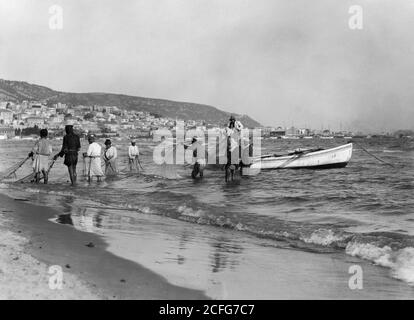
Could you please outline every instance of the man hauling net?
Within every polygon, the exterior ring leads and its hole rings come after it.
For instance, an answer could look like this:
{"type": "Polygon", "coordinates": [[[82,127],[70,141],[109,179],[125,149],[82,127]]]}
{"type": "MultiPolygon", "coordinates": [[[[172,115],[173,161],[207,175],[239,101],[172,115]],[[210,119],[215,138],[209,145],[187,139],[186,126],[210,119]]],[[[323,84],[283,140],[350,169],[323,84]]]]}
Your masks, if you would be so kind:
{"type": "Polygon", "coordinates": [[[47,129],[40,129],[40,139],[36,143],[32,150],[29,154],[29,157],[33,157],[34,161],[33,160],[34,181],[38,184],[40,181],[42,173],[45,185],[48,183],[49,163],[49,158],[52,153],[52,146],[48,139],[48,133],[47,129]]]}
{"type": "Polygon", "coordinates": [[[54,161],[59,157],[65,156],[64,163],[68,168],[68,170],[72,186],[76,183],[77,177],[76,167],[78,162],[78,153],[81,147],[80,140],[79,136],[73,132],[73,124],[67,124],[65,127],[66,134],[63,139],[62,147],[60,152],[54,156],[54,161]]]}
{"type": "Polygon", "coordinates": [[[88,137],[89,146],[87,152],[84,153],[83,156],[89,158],[87,177],[88,175],[88,181],[90,182],[95,175],[97,177],[97,181],[100,182],[101,178],[104,174],[102,170],[101,161],[101,146],[96,142],[95,141],[95,137],[92,135],[88,137]]]}

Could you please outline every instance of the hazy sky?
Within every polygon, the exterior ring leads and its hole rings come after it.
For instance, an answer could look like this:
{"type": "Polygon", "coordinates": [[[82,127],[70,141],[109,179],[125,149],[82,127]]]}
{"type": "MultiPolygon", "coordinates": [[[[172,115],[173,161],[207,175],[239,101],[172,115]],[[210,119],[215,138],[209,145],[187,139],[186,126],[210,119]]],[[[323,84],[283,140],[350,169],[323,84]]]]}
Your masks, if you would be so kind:
{"type": "Polygon", "coordinates": [[[390,130],[398,128],[414,128],[414,0],[226,0],[37,0],[0,0],[0,78],[25,81],[45,85],[57,90],[78,92],[101,91],[210,104],[231,112],[248,114],[265,125],[290,125],[331,128],[376,130],[390,130]],[[349,30],[349,7],[356,4],[364,9],[363,30],[349,30]],[[63,8],[63,30],[49,29],[49,7],[55,3],[63,8]]]}

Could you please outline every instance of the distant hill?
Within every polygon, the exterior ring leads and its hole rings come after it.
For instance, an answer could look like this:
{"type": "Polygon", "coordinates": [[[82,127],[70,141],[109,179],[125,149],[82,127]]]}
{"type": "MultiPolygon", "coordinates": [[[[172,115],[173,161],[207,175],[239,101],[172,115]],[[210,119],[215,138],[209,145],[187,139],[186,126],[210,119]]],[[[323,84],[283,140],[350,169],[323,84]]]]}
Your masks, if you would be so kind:
{"type": "MultiPolygon", "coordinates": [[[[49,88],[24,82],[4,80],[0,79],[0,100],[18,102],[26,100],[42,101],[49,104],[59,102],[67,104],[71,106],[84,105],[98,105],[117,106],[122,109],[149,112],[155,113],[165,117],[176,118],[186,120],[204,120],[208,123],[223,125],[228,119],[231,113],[223,111],[212,106],[201,104],[174,101],[117,94],[105,93],[71,93],[55,91],[49,88]]],[[[246,115],[239,115],[235,114],[236,118],[242,122],[246,127],[257,127],[262,125],[246,115]]]]}

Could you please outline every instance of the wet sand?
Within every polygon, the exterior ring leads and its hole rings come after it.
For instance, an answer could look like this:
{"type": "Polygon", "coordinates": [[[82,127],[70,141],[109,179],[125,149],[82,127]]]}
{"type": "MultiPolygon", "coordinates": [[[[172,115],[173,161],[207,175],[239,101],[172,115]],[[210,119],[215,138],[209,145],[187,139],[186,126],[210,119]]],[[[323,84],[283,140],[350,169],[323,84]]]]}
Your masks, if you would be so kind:
{"type": "MultiPolygon", "coordinates": [[[[107,216],[100,215],[100,230],[104,229],[104,238],[109,243],[108,250],[115,254],[136,262],[164,276],[173,284],[203,291],[212,299],[414,299],[414,288],[401,281],[391,278],[389,269],[373,265],[369,262],[340,252],[330,251],[325,253],[299,250],[286,243],[267,239],[260,239],[241,232],[209,226],[201,225],[150,215],[140,215],[131,220],[124,217],[124,222],[130,221],[136,227],[121,231],[118,224],[112,220],[105,229],[106,220],[126,213],[114,210],[107,216]],[[356,265],[363,270],[362,290],[351,290],[349,286],[350,275],[349,268],[356,265]]],[[[93,228],[83,223],[82,228],[87,228],[92,232],[100,232],[93,228]]],[[[92,218],[94,209],[90,209],[85,215],[92,218]]]]}
{"type": "MultiPolygon", "coordinates": [[[[202,299],[206,298],[221,299],[414,299],[414,289],[403,282],[390,278],[388,269],[373,265],[366,261],[337,252],[317,253],[294,249],[285,243],[257,238],[241,232],[185,222],[148,214],[140,214],[132,210],[118,210],[98,207],[78,208],[72,205],[72,209],[58,210],[37,205],[0,195],[0,202],[12,231],[21,231],[21,235],[30,240],[25,246],[25,252],[46,265],[61,265],[66,273],[73,275],[90,293],[77,296],[80,298],[117,299],[202,299]],[[363,271],[363,290],[351,290],[348,285],[349,267],[359,265],[363,271]]],[[[61,208],[66,198],[53,201],[54,208],[61,208]]]]}
{"type": "MultiPolygon", "coordinates": [[[[50,290],[47,281],[49,274],[34,278],[26,265],[14,267],[26,281],[22,281],[19,292],[12,292],[14,283],[10,283],[9,295],[2,285],[0,297],[17,299],[24,298],[34,299],[39,298],[50,298],[57,295],[57,298],[100,299],[203,299],[207,297],[200,292],[180,287],[169,284],[164,278],[145,268],[133,262],[116,256],[105,250],[107,246],[105,242],[96,235],[62,225],[52,223],[48,220],[57,215],[56,211],[50,208],[38,206],[26,202],[0,195],[1,212],[5,219],[5,227],[10,231],[9,238],[14,235],[21,235],[16,241],[22,245],[25,257],[32,257],[34,264],[40,263],[44,266],[42,270],[46,273],[48,266],[56,265],[61,266],[64,272],[63,277],[66,281],[66,274],[70,274],[71,288],[64,285],[62,290],[50,290]],[[42,294],[31,294],[27,290],[34,288],[42,294]],[[66,290],[71,290],[71,294],[65,294],[66,290]],[[37,285],[32,283],[38,281],[37,285]],[[56,294],[60,292],[60,296],[56,294]]],[[[2,280],[11,281],[7,275],[2,280]]],[[[8,264],[13,262],[5,259],[8,264]]],[[[6,248],[9,244],[3,244],[6,248]]]]}

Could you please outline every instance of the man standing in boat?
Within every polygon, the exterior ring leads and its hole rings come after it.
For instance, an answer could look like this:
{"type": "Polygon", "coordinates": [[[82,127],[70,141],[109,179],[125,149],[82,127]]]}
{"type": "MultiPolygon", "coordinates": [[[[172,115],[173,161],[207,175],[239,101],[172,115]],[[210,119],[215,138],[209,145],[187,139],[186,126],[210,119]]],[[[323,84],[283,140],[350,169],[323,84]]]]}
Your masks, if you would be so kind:
{"type": "Polygon", "coordinates": [[[65,156],[64,163],[68,168],[68,170],[72,186],[76,184],[77,176],[76,168],[78,160],[78,153],[81,147],[80,140],[79,136],[73,132],[73,123],[68,123],[65,127],[66,134],[63,139],[62,148],[60,152],[54,156],[54,161],[59,157],[65,156]]]}
{"type": "Polygon", "coordinates": [[[239,158],[241,131],[244,128],[240,121],[237,121],[233,115],[229,118],[229,123],[225,130],[227,139],[227,146],[226,150],[227,156],[227,162],[225,166],[225,181],[227,182],[231,176],[232,181],[233,180],[235,171],[239,163],[239,158]]]}
{"type": "Polygon", "coordinates": [[[226,129],[226,132],[228,132],[228,135],[231,135],[235,133],[241,134],[240,133],[243,128],[243,126],[241,122],[236,120],[234,116],[232,115],[231,114],[228,125],[226,129]]]}

